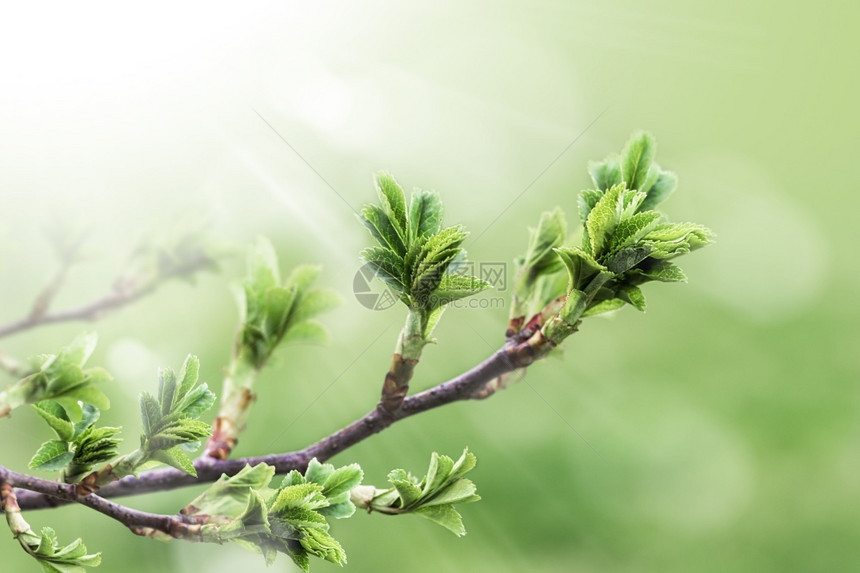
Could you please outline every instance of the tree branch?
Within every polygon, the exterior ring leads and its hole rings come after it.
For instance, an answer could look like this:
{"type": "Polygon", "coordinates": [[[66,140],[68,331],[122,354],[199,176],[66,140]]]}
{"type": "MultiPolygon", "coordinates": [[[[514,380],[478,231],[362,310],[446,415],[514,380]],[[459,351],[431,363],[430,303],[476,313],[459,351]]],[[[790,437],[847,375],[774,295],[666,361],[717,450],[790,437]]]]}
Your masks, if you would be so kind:
{"type": "Polygon", "coordinates": [[[117,289],[87,304],[62,311],[48,312],[41,314],[32,314],[13,322],[0,326],[0,338],[28,330],[41,325],[72,321],[93,321],[109,311],[127,305],[154,291],[158,283],[153,282],[140,289],[129,291],[125,291],[117,289]]]}
{"type": "MultiPolygon", "coordinates": [[[[197,478],[171,468],[160,469],[143,473],[139,477],[129,476],[101,488],[98,493],[103,497],[117,497],[162,491],[215,481],[223,474],[234,475],[247,465],[267,464],[273,466],[279,475],[295,469],[304,471],[309,461],[315,457],[322,462],[392,425],[397,421],[457,401],[473,399],[475,391],[496,378],[514,370],[526,367],[549,350],[547,343],[533,338],[517,344],[508,343],[474,368],[448,381],[405,399],[399,409],[391,414],[378,406],[351,424],[301,450],[293,452],[229,460],[217,460],[203,457],[194,461],[197,478]]],[[[49,492],[36,493],[24,491],[18,493],[19,505],[27,510],[55,507],[70,501],[49,492]]]]}
{"type": "MultiPolygon", "coordinates": [[[[139,535],[150,535],[153,530],[178,538],[195,540],[201,527],[195,524],[193,519],[180,514],[174,515],[157,514],[136,510],[113,502],[94,494],[83,496],[77,496],[75,485],[49,481],[13,471],[0,465],[0,483],[8,483],[19,489],[11,494],[12,500],[20,496],[21,492],[33,492],[67,502],[76,502],[95,510],[125,525],[133,532],[139,535]]],[[[20,502],[16,507],[20,509],[20,502]]]]}
{"type": "Polygon", "coordinates": [[[212,264],[213,260],[205,256],[200,256],[152,277],[138,283],[134,279],[120,275],[114,282],[113,290],[101,297],[83,305],[60,311],[47,312],[47,300],[53,297],[56,286],[48,288],[36,303],[30,315],[0,326],[0,338],[19,333],[43,325],[55,323],[75,321],[94,321],[110,311],[126,306],[155,291],[161,283],[171,278],[189,275],[212,264]],[[45,296],[49,296],[41,308],[39,300],[45,296]]]}
{"type": "Polygon", "coordinates": [[[12,377],[17,379],[25,377],[30,373],[26,365],[19,361],[1,352],[0,353],[0,369],[6,372],[12,377]]]}

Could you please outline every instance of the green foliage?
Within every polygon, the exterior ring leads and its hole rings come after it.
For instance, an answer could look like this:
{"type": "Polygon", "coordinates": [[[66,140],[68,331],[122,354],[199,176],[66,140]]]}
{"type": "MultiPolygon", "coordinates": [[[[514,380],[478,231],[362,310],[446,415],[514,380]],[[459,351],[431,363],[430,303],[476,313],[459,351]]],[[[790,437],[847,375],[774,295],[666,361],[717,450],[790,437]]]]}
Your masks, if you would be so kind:
{"type": "Polygon", "coordinates": [[[295,268],[286,281],[282,284],[277,258],[273,247],[267,239],[261,237],[249,254],[247,276],[237,294],[240,311],[241,327],[236,342],[236,355],[256,369],[261,369],[277,347],[283,340],[298,341],[318,341],[325,338],[325,332],[322,326],[312,320],[316,316],[332,309],[340,303],[340,297],[332,291],[324,289],[310,289],[311,285],[319,275],[319,267],[303,266],[295,268]]]}
{"type": "Polygon", "coordinates": [[[392,487],[384,490],[358,488],[353,494],[354,501],[366,509],[392,515],[396,514],[413,513],[435,522],[459,536],[465,535],[466,531],[459,513],[454,509],[454,504],[474,502],[479,500],[474,483],[462,477],[476,466],[476,457],[466,448],[458,460],[433,452],[427,474],[420,479],[402,469],[394,469],[387,475],[392,487]]]}
{"type": "Polygon", "coordinates": [[[543,213],[536,228],[530,230],[530,241],[526,254],[515,261],[517,269],[514,283],[513,302],[510,315],[514,317],[522,316],[528,312],[541,308],[554,296],[540,288],[536,288],[540,283],[561,270],[561,264],[553,249],[562,245],[566,236],[567,229],[564,213],[557,207],[552,211],[543,213]]]}
{"type": "Polygon", "coordinates": [[[44,442],[30,462],[30,468],[52,471],[63,470],[62,478],[69,483],[74,483],[98,464],[107,462],[117,456],[117,448],[122,439],[116,437],[122,429],[115,427],[106,427],[96,428],[94,425],[100,414],[99,410],[90,404],[82,404],[82,419],[75,424],[70,420],[65,409],[53,400],[46,400],[33,405],[34,410],[44,419],[55,433],[58,439],[44,442]]]}
{"type": "Polygon", "coordinates": [[[16,535],[19,542],[28,554],[37,560],[45,573],[82,573],[85,567],[97,567],[101,561],[101,554],[87,554],[87,550],[81,539],[77,539],[69,544],[61,547],[53,529],[49,527],[43,527],[39,535],[29,529],[16,535]]]}
{"type": "MultiPolygon", "coordinates": [[[[545,304],[559,294],[566,294],[565,305],[543,328],[544,334],[552,343],[558,343],[577,328],[582,318],[615,310],[629,304],[640,310],[645,310],[645,298],[639,286],[650,281],[673,282],[686,280],[685,274],[669,260],[710,244],[712,232],[698,224],[668,222],[665,216],[653,209],[673,192],[678,180],[673,173],[663,170],[654,162],[656,143],[651,135],[641,132],[631,137],[621,154],[608,157],[604,161],[590,164],[589,169],[595,188],[580,193],[578,202],[582,239],[582,246],[562,247],[555,243],[552,248],[568,273],[567,287],[563,292],[543,290],[538,300],[545,304]]],[[[537,291],[547,286],[520,281],[514,299],[536,298],[537,291]]],[[[534,252],[535,236],[534,232],[528,253],[534,252]]]]}
{"type": "MultiPolygon", "coordinates": [[[[192,475],[197,475],[190,460],[181,447],[194,444],[210,435],[210,425],[196,419],[214,404],[215,397],[206,384],[198,384],[199,370],[199,360],[189,354],[178,377],[171,368],[164,368],[159,371],[159,388],[156,396],[144,391],[140,398],[140,408],[143,427],[140,451],[144,453],[143,460],[155,459],[192,475]]],[[[139,461],[136,466],[142,465],[143,461],[139,461]]]]}
{"type": "Polygon", "coordinates": [[[304,475],[295,470],[285,476],[277,488],[269,487],[275,469],[265,464],[247,466],[233,477],[224,476],[183,509],[183,514],[200,517],[204,524],[202,533],[204,540],[220,543],[231,540],[262,554],[270,564],[278,552],[289,554],[298,566],[307,572],[311,555],[341,565],[346,562],[346,554],[338,542],[330,535],[328,519],[350,517],[356,508],[350,500],[350,490],[359,485],[364,475],[356,464],[337,468],[330,464],[322,464],[312,459],[304,475]]]}
{"type": "Polygon", "coordinates": [[[38,355],[32,362],[35,372],[19,381],[0,393],[0,416],[7,415],[11,410],[24,404],[32,404],[45,400],[53,400],[63,407],[70,419],[80,419],[82,414],[80,402],[87,403],[103,410],[109,408],[110,403],[107,397],[96,385],[111,380],[111,376],[101,367],[84,368],[97,343],[96,333],[86,333],[77,337],[57,354],[38,355]]]}
{"type": "Polygon", "coordinates": [[[439,316],[438,309],[451,302],[477,294],[491,286],[477,277],[463,275],[465,252],[461,246],[468,234],[461,226],[441,227],[442,205],[437,194],[431,191],[415,190],[407,209],[404,191],[389,174],[381,173],[375,178],[380,205],[369,205],[363,208],[359,217],[378,245],[362,250],[361,257],[375,272],[377,277],[390,287],[411,310],[417,313],[420,319],[412,334],[422,337],[424,341],[429,341],[433,325],[439,316]]]}

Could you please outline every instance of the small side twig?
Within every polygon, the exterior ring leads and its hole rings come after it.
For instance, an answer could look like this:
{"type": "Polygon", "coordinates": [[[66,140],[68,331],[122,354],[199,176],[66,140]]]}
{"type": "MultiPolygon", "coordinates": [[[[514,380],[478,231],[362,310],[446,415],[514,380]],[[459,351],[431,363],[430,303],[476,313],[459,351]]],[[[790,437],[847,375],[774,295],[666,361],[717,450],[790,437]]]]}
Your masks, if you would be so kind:
{"type": "Polygon", "coordinates": [[[50,481],[13,471],[0,465],[0,481],[3,485],[2,502],[5,509],[21,510],[15,491],[9,486],[14,486],[20,490],[35,492],[68,502],[75,502],[95,510],[123,524],[138,535],[150,535],[152,531],[158,531],[175,538],[186,539],[194,541],[200,540],[201,525],[194,523],[194,519],[181,515],[168,515],[145,512],[126,507],[93,494],[85,496],[78,496],[74,485],[50,481]]]}
{"type": "Polygon", "coordinates": [[[6,372],[14,378],[19,379],[25,377],[30,374],[30,370],[22,362],[10,357],[2,352],[0,352],[0,369],[6,372]]]}
{"type": "Polygon", "coordinates": [[[115,280],[112,291],[86,304],[65,310],[49,312],[32,312],[27,316],[0,326],[0,338],[26,331],[39,326],[55,323],[78,321],[94,321],[111,311],[124,307],[152,293],[167,279],[191,274],[210,264],[212,260],[200,260],[172,270],[170,274],[162,275],[157,275],[153,278],[138,284],[133,280],[122,278],[115,280]]]}

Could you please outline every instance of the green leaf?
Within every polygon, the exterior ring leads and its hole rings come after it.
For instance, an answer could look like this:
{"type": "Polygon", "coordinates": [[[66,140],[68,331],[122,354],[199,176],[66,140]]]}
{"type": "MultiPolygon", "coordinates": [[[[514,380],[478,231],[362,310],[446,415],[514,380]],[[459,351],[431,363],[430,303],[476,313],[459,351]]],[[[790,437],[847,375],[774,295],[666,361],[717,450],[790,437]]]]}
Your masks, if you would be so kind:
{"type": "Polygon", "coordinates": [[[427,500],[422,502],[422,507],[427,507],[437,505],[459,503],[467,503],[480,500],[480,496],[476,495],[476,487],[474,483],[467,479],[460,478],[454,481],[427,500]]]}
{"type": "Polygon", "coordinates": [[[662,202],[666,200],[676,189],[678,181],[677,175],[671,171],[661,170],[657,179],[653,186],[647,192],[647,197],[640,207],[642,211],[654,209],[662,202]]]}
{"type": "Polygon", "coordinates": [[[435,291],[429,295],[427,302],[427,308],[434,309],[457,300],[478,294],[492,286],[488,283],[476,277],[447,274],[443,275],[435,291]]]}
{"type": "Polygon", "coordinates": [[[351,464],[335,470],[324,480],[322,494],[328,498],[332,498],[347,492],[354,487],[360,484],[363,478],[363,473],[360,467],[356,464],[351,464]]]}
{"type": "Polygon", "coordinates": [[[581,223],[585,224],[590,213],[598,202],[604,196],[604,192],[599,190],[585,190],[579,193],[578,204],[581,223]]]}
{"type": "Polygon", "coordinates": [[[266,337],[277,339],[284,331],[291,312],[297,295],[297,289],[293,288],[272,287],[265,292],[265,300],[262,312],[264,319],[260,324],[263,332],[266,337]]]}
{"type": "Polygon", "coordinates": [[[79,335],[67,346],[61,350],[57,357],[56,362],[60,364],[74,364],[80,367],[87,362],[95,349],[98,340],[96,332],[87,332],[79,335]]]}
{"type": "Polygon", "coordinates": [[[306,533],[299,541],[302,547],[309,553],[316,556],[336,564],[342,565],[346,563],[346,555],[340,544],[325,530],[316,528],[306,530],[306,533]]]}
{"type": "Polygon", "coordinates": [[[63,468],[74,458],[74,452],[69,451],[69,445],[66,441],[56,440],[51,440],[42,444],[34,456],[29,463],[30,469],[39,469],[49,471],[55,471],[63,468]]]}
{"type": "Polygon", "coordinates": [[[288,509],[297,508],[301,508],[314,510],[328,505],[326,498],[322,493],[323,487],[315,483],[306,483],[304,484],[292,485],[281,489],[269,509],[271,515],[279,515],[288,509]]]}
{"type": "Polygon", "coordinates": [[[476,467],[477,463],[477,458],[474,453],[470,452],[466,447],[460,456],[456,461],[449,475],[449,480],[458,479],[476,467]]]}
{"type": "Polygon", "coordinates": [[[686,243],[690,250],[694,250],[708,245],[713,235],[711,231],[704,226],[692,223],[667,223],[658,226],[646,235],[645,239],[650,241],[672,243],[686,243]]]}
{"type": "Polygon", "coordinates": [[[599,274],[607,271],[606,267],[597,262],[593,257],[578,247],[565,247],[554,250],[555,251],[568,271],[569,277],[569,285],[568,290],[582,290],[599,274]]]}
{"type": "Polygon", "coordinates": [[[200,365],[198,357],[189,354],[186,358],[179,375],[179,386],[176,392],[176,399],[183,402],[187,396],[199,379],[199,371],[200,365]]]}
{"type": "Polygon", "coordinates": [[[380,246],[387,248],[402,256],[406,254],[406,244],[389,217],[381,207],[374,205],[369,205],[363,208],[359,217],[362,222],[380,246]]]}
{"type": "Polygon", "coordinates": [[[474,454],[465,449],[460,457],[455,461],[448,457],[433,453],[426,476],[420,480],[400,468],[389,472],[389,482],[395,487],[381,492],[369,485],[370,493],[357,493],[355,497],[362,507],[390,514],[415,513],[442,525],[458,535],[463,535],[465,531],[460,516],[453,507],[453,503],[466,503],[479,500],[474,484],[462,476],[475,467],[476,461],[474,454]]]}
{"type": "Polygon", "coordinates": [[[43,527],[40,535],[36,535],[31,529],[18,535],[18,540],[28,553],[38,561],[44,571],[63,573],[81,573],[84,567],[97,567],[101,561],[101,554],[87,554],[87,550],[80,538],[67,545],[62,547],[58,543],[54,530],[49,527],[43,527]]]}
{"type": "MultiPolygon", "coordinates": [[[[588,170],[594,184],[598,189],[604,191],[620,183],[622,179],[619,157],[616,155],[612,155],[600,162],[590,162],[588,165],[588,170]]],[[[583,216],[583,221],[585,220],[585,216],[583,216]]]]}
{"type": "Polygon", "coordinates": [[[605,260],[606,267],[612,272],[618,274],[626,272],[655,252],[654,242],[642,242],[630,246],[624,247],[607,256],[605,260]]]}
{"type": "Polygon", "coordinates": [[[75,427],[69,419],[64,408],[54,401],[50,400],[43,400],[33,405],[34,410],[44,419],[57,435],[60,440],[67,441],[71,440],[75,432],[75,427]]]}
{"type": "Polygon", "coordinates": [[[200,415],[209,410],[214,403],[216,398],[215,394],[208,389],[208,385],[204,383],[195,387],[183,397],[181,403],[174,410],[189,418],[198,418],[200,415]]]}
{"type": "Polygon", "coordinates": [[[537,229],[532,229],[530,243],[524,261],[524,266],[532,282],[538,275],[553,273],[560,269],[558,258],[554,254],[553,249],[562,245],[566,235],[566,224],[562,210],[557,208],[550,212],[544,212],[541,216],[537,229]]]}
{"type": "Polygon", "coordinates": [[[159,370],[159,400],[162,417],[173,411],[174,399],[177,385],[177,381],[173,370],[169,368],[163,368],[159,370]]]}
{"type": "Polygon", "coordinates": [[[590,253],[595,257],[600,257],[608,246],[612,235],[620,219],[622,208],[623,194],[625,190],[623,184],[613,187],[605,193],[590,212],[586,223],[586,227],[590,241],[590,253]]]}
{"type": "Polygon", "coordinates": [[[646,305],[644,295],[638,287],[630,285],[622,285],[618,290],[618,297],[627,302],[639,310],[644,312],[646,305]]]}
{"type": "Polygon", "coordinates": [[[76,438],[81,435],[84,431],[92,426],[100,417],[100,410],[96,407],[90,404],[82,404],[82,418],[74,426],[74,431],[73,436],[76,438]]]}
{"type": "Polygon", "coordinates": [[[584,318],[589,316],[593,316],[612,311],[622,308],[626,304],[626,301],[619,298],[613,298],[609,299],[606,299],[590,306],[580,315],[584,318]]]}
{"type": "Polygon", "coordinates": [[[659,224],[661,217],[659,213],[652,211],[644,211],[636,214],[629,218],[620,221],[611,239],[609,250],[611,252],[627,246],[632,245],[639,241],[655,228],[659,224]]]}
{"type": "Polygon", "coordinates": [[[159,425],[157,433],[147,439],[147,443],[148,449],[152,451],[172,448],[179,445],[198,441],[209,436],[211,432],[211,427],[206,422],[184,418],[159,425]]]}
{"type": "Polygon", "coordinates": [[[389,249],[381,247],[369,247],[361,251],[361,256],[364,261],[371,266],[378,278],[396,291],[402,293],[408,292],[408,289],[404,282],[403,277],[404,262],[402,258],[394,252],[389,249]]]}
{"type": "Polygon", "coordinates": [[[281,342],[284,343],[325,344],[330,338],[327,330],[320,324],[314,321],[304,321],[288,329],[281,342]]]}
{"type": "Polygon", "coordinates": [[[633,135],[622,152],[621,161],[621,170],[622,180],[626,182],[628,189],[641,190],[656,153],[656,143],[653,136],[645,132],[640,132],[633,135]]]}
{"type": "Polygon", "coordinates": [[[397,230],[400,237],[405,239],[407,232],[406,205],[404,192],[391,175],[383,172],[376,175],[376,185],[379,198],[392,223],[397,230]]]}
{"type": "Polygon", "coordinates": [[[322,269],[317,265],[297,265],[291,272],[285,284],[288,287],[295,288],[298,293],[303,293],[309,289],[314,282],[318,279],[322,269]]]}
{"type": "Polygon", "coordinates": [[[290,318],[291,322],[298,323],[312,318],[318,315],[329,311],[335,308],[342,303],[342,298],[334,291],[327,289],[320,289],[309,292],[301,297],[297,306],[294,310],[294,314],[290,318]]]}
{"type": "Polygon", "coordinates": [[[413,240],[419,237],[428,237],[439,232],[441,227],[442,213],[442,206],[440,198],[435,192],[420,189],[413,192],[410,207],[409,223],[410,231],[410,236],[413,240]]]}
{"type": "Polygon", "coordinates": [[[282,487],[296,483],[303,483],[312,482],[322,486],[328,477],[334,472],[334,466],[331,464],[321,464],[316,458],[312,458],[309,463],[304,476],[293,470],[290,475],[301,477],[301,481],[291,481],[297,478],[292,478],[290,483],[284,483],[282,487]]]}
{"type": "Polygon", "coordinates": [[[246,284],[252,288],[252,292],[259,295],[272,287],[280,284],[280,279],[277,258],[274,247],[266,237],[259,236],[247,257],[247,277],[246,284]]]}
{"type": "Polygon", "coordinates": [[[158,427],[162,417],[158,400],[146,391],[140,394],[139,402],[144,435],[147,437],[153,436],[158,427]]]}
{"type": "Polygon", "coordinates": [[[401,499],[401,507],[407,508],[414,504],[421,496],[421,490],[418,486],[416,479],[402,469],[394,469],[388,475],[388,481],[395,487],[399,494],[401,499]]]}
{"type": "Polygon", "coordinates": [[[161,462],[177,469],[189,475],[196,477],[197,473],[192,461],[179,447],[174,447],[166,450],[157,450],[152,453],[152,459],[161,462]]]}
{"type": "Polygon", "coordinates": [[[669,261],[663,260],[647,259],[636,268],[631,270],[630,273],[637,283],[645,282],[651,280],[665,282],[686,282],[687,278],[680,268],[669,261]]]}
{"type": "MultiPolygon", "coordinates": [[[[86,404],[90,404],[100,410],[106,410],[110,408],[110,400],[102,390],[93,386],[85,386],[79,386],[59,396],[55,397],[59,402],[61,398],[66,398],[82,402],[86,404]]],[[[76,417],[80,417],[79,413],[76,417]]]]}
{"type": "Polygon", "coordinates": [[[73,464],[81,466],[86,465],[90,466],[109,461],[117,456],[117,448],[122,439],[114,437],[121,432],[121,428],[115,427],[107,427],[95,428],[91,426],[75,438],[75,454],[73,464]]]}
{"type": "Polygon", "coordinates": [[[425,485],[421,493],[422,497],[426,497],[440,488],[447,482],[452,470],[454,466],[454,461],[450,457],[438,454],[436,451],[431,454],[431,461],[424,481],[425,485]]]}
{"type": "Polygon", "coordinates": [[[340,503],[332,504],[326,507],[321,508],[317,511],[322,515],[328,518],[341,519],[350,517],[356,512],[356,507],[352,502],[347,499],[346,501],[340,503]]]}
{"type": "Polygon", "coordinates": [[[252,491],[264,488],[271,482],[275,472],[275,468],[266,464],[259,464],[255,466],[247,465],[235,475],[231,477],[224,475],[190,503],[181,513],[188,515],[213,515],[238,516],[248,505],[252,491]]]}
{"type": "Polygon", "coordinates": [[[461,252],[460,246],[467,236],[466,232],[459,226],[445,228],[437,234],[430,237],[422,247],[411,273],[411,286],[410,293],[413,298],[421,300],[434,291],[438,287],[450,264],[461,252]]]}
{"type": "Polygon", "coordinates": [[[414,513],[432,521],[444,527],[459,537],[466,534],[465,528],[460,515],[451,505],[439,505],[418,508],[414,513]]]}

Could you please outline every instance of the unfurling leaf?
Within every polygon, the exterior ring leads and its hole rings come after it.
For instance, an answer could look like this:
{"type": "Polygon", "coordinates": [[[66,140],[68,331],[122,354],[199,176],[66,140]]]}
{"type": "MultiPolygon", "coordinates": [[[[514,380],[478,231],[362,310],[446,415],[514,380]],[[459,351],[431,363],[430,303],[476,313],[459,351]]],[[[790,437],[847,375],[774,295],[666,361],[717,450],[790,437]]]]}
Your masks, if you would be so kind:
{"type": "Polygon", "coordinates": [[[388,476],[389,482],[394,486],[386,490],[378,490],[370,485],[355,489],[353,499],[363,507],[369,510],[391,515],[407,513],[414,513],[442,525],[457,535],[464,535],[465,531],[460,514],[454,509],[454,504],[478,501],[481,497],[476,494],[475,484],[462,477],[476,466],[476,457],[465,449],[457,461],[434,452],[426,475],[420,479],[401,469],[392,470],[388,476]]]}
{"type": "Polygon", "coordinates": [[[7,513],[7,517],[19,543],[28,554],[38,561],[44,571],[51,573],[83,573],[83,567],[97,567],[101,562],[101,553],[87,554],[87,549],[80,538],[65,546],[61,546],[53,529],[49,527],[43,527],[38,534],[30,528],[29,524],[21,517],[20,513],[11,514],[7,513]]]}

